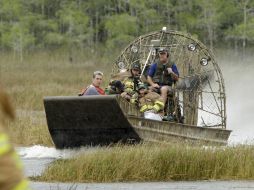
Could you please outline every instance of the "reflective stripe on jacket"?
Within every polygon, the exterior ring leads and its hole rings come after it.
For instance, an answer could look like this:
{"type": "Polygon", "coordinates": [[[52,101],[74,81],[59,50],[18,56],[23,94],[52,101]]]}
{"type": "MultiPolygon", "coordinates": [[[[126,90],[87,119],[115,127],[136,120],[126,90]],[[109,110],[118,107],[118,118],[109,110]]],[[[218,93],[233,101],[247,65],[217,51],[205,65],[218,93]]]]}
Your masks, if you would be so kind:
{"type": "Polygon", "coordinates": [[[1,156],[11,151],[11,147],[12,148],[9,142],[9,139],[7,135],[2,133],[0,133],[0,156],[1,156]]]}
{"type": "Polygon", "coordinates": [[[152,92],[147,93],[144,97],[139,98],[139,102],[140,112],[144,112],[150,110],[155,110],[153,111],[158,112],[164,109],[164,105],[163,101],[161,97],[158,93],[152,92]]]}
{"type": "Polygon", "coordinates": [[[8,136],[4,133],[0,131],[0,190],[30,190],[28,182],[24,177],[22,171],[22,164],[17,154],[11,144],[8,136]]]}
{"type": "Polygon", "coordinates": [[[153,106],[151,105],[144,105],[140,108],[140,112],[142,112],[142,113],[149,110],[153,110],[153,106]]]}
{"type": "Polygon", "coordinates": [[[12,190],[30,190],[29,185],[27,180],[23,179],[24,180],[20,181],[20,183],[16,185],[16,187],[12,190]]]}

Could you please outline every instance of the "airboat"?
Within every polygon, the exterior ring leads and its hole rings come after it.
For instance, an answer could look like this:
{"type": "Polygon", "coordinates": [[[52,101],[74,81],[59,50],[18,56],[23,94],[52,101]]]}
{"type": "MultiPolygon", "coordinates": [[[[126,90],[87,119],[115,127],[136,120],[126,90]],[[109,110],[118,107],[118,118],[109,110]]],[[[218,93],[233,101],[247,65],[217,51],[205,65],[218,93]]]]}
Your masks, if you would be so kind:
{"type": "Polygon", "coordinates": [[[124,70],[129,69],[134,62],[138,62],[142,67],[142,75],[145,75],[147,68],[156,60],[158,47],[166,47],[170,53],[170,58],[177,66],[180,73],[180,78],[174,88],[174,101],[177,100],[177,106],[175,106],[184,118],[183,122],[176,121],[157,121],[143,118],[137,107],[118,95],[92,96],[53,96],[44,98],[44,104],[48,127],[51,137],[55,144],[56,148],[71,148],[85,146],[107,145],[120,142],[125,143],[145,141],[164,143],[184,141],[188,141],[202,143],[223,145],[227,144],[231,131],[226,128],[226,98],[224,82],[221,70],[214,57],[213,53],[202,43],[190,35],[181,32],[168,30],[164,26],[162,30],[140,36],[130,43],[121,53],[112,64],[112,75],[124,70]]]}

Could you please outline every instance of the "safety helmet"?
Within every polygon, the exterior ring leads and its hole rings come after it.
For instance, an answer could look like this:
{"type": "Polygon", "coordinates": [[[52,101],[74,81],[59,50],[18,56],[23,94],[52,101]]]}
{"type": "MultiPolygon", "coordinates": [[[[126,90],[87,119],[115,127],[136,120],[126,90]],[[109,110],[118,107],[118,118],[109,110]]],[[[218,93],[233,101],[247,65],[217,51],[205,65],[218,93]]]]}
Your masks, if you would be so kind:
{"type": "Polygon", "coordinates": [[[158,50],[159,54],[160,52],[164,52],[168,53],[168,50],[164,47],[160,47],[158,50]]]}
{"type": "Polygon", "coordinates": [[[159,55],[161,53],[166,53],[167,55],[167,57],[169,57],[169,53],[168,49],[164,47],[160,47],[158,50],[159,55]]]}
{"type": "Polygon", "coordinates": [[[133,63],[131,69],[140,70],[141,70],[140,64],[138,63],[133,63]]]}
{"type": "Polygon", "coordinates": [[[146,85],[143,83],[139,83],[138,86],[138,90],[145,89],[146,89],[146,85]]]}

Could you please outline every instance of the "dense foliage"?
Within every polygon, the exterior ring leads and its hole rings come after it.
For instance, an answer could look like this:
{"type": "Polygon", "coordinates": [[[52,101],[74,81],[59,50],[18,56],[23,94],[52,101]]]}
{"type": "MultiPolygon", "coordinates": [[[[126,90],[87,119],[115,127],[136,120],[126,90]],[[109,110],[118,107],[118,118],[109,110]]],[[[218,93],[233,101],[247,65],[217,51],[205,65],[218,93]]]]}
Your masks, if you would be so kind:
{"type": "Polygon", "coordinates": [[[197,36],[202,41],[211,47],[224,44],[237,47],[246,47],[254,44],[254,1],[250,0],[143,0],[10,0],[0,0],[0,46],[1,50],[10,50],[20,54],[26,50],[30,50],[60,48],[64,47],[70,49],[76,48],[81,49],[88,47],[93,50],[100,46],[106,47],[109,49],[114,49],[127,44],[128,42],[141,34],[160,29],[166,25],[168,29],[185,31],[197,36]]]}

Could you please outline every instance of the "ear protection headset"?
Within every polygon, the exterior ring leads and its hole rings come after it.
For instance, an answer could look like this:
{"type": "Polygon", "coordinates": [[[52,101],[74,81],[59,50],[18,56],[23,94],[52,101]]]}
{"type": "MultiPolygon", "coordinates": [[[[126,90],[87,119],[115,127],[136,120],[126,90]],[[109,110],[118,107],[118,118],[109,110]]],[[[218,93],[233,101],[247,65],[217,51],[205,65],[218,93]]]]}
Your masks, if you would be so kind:
{"type": "MultiPolygon", "coordinates": [[[[167,53],[167,59],[169,56],[169,52],[168,51],[164,51],[167,53]]],[[[160,52],[157,53],[160,54],[160,52]]]]}

